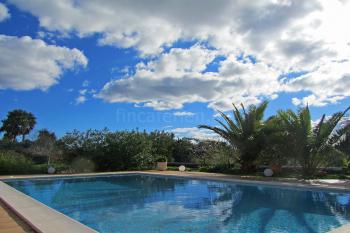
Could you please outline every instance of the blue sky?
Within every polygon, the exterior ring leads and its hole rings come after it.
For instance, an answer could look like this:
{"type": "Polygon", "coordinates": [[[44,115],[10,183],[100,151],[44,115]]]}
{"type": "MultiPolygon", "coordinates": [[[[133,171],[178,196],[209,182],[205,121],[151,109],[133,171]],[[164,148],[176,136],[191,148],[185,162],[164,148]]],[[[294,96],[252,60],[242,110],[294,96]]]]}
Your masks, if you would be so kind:
{"type": "Polygon", "coordinates": [[[95,1],[69,1],[13,0],[0,2],[0,83],[0,119],[4,118],[8,111],[19,108],[32,112],[37,118],[37,129],[44,128],[54,131],[60,136],[74,129],[83,130],[108,128],[112,130],[137,129],[172,131],[180,135],[204,137],[208,134],[195,128],[199,124],[215,124],[215,109],[230,111],[230,103],[256,104],[264,100],[270,101],[266,116],[273,114],[279,109],[296,109],[309,103],[315,121],[324,113],[328,115],[344,109],[349,105],[350,65],[350,34],[345,25],[349,3],[335,1],[333,5],[312,0],[305,5],[287,1],[263,1],[258,4],[243,5],[234,1],[220,1],[214,5],[209,1],[203,1],[202,5],[190,4],[186,8],[175,1],[151,2],[147,5],[142,1],[135,1],[133,5],[122,1],[104,1],[103,5],[95,1]],[[332,15],[336,11],[341,23],[335,30],[332,15]]]}

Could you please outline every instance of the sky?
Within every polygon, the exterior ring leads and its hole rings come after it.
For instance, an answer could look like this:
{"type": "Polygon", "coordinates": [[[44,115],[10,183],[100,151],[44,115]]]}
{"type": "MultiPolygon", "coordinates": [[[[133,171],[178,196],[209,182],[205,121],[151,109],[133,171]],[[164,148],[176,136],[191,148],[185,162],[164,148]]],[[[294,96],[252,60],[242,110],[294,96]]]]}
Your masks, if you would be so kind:
{"type": "Polygon", "coordinates": [[[0,0],[0,119],[4,119],[8,111],[19,108],[33,113],[37,118],[36,130],[46,128],[61,136],[73,130],[102,129],[106,127],[112,130],[166,130],[180,136],[204,138],[213,136],[210,132],[196,128],[200,124],[216,125],[217,109],[229,113],[233,104],[258,104],[265,100],[269,101],[266,117],[276,113],[278,109],[297,109],[309,104],[313,120],[343,110],[350,105],[350,52],[350,0],[268,0],[254,1],[232,0],[133,0],[62,0],[58,1],[36,0],[0,0]]]}

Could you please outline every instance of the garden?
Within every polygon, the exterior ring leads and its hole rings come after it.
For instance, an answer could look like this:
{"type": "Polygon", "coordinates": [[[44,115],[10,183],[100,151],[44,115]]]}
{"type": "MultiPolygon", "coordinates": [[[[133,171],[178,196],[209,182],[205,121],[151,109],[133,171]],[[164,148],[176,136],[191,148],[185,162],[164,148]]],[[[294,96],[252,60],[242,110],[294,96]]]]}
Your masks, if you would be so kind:
{"type": "Polygon", "coordinates": [[[198,127],[210,130],[218,135],[218,140],[201,140],[194,138],[178,138],[174,134],[164,131],[154,131],[150,132],[137,130],[125,131],[96,130],[92,129],[83,132],[75,130],[67,133],[58,139],[55,133],[43,128],[29,138],[28,136],[36,125],[36,117],[31,113],[19,109],[9,112],[3,121],[0,129],[3,135],[0,141],[0,175],[27,174],[41,174],[46,173],[51,169],[50,173],[72,173],[154,169],[157,162],[162,161],[168,161],[168,170],[177,170],[178,165],[184,164],[191,171],[214,172],[241,175],[262,176],[264,169],[268,168],[273,171],[274,176],[281,177],[312,178],[319,177],[348,179],[350,175],[350,122],[346,116],[349,109],[335,113],[331,116],[323,116],[316,122],[312,122],[310,110],[307,106],[296,111],[288,110],[280,110],[274,115],[267,118],[263,116],[269,103],[265,102],[258,105],[251,105],[246,108],[243,104],[239,107],[234,105],[231,115],[220,112],[221,118],[216,120],[217,126],[205,125],[199,125],[198,127]]]}

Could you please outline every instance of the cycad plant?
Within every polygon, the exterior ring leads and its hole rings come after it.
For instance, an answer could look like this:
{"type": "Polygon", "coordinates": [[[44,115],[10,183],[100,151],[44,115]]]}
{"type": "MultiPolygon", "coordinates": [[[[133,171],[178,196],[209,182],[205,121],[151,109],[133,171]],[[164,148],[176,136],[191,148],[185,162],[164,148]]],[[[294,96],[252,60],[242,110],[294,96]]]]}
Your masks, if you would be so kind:
{"type": "Polygon", "coordinates": [[[335,113],[329,119],[324,114],[315,126],[312,126],[310,111],[307,105],[306,107],[301,109],[296,113],[291,110],[283,111],[279,111],[278,117],[281,121],[287,133],[288,141],[291,145],[292,151],[289,152],[294,155],[302,168],[302,175],[305,177],[312,177],[320,166],[326,166],[328,161],[342,154],[337,148],[337,146],[345,137],[346,133],[350,131],[350,124],[343,126],[339,126],[339,123],[349,109],[350,107],[345,110],[346,111],[335,113]]]}
{"type": "Polygon", "coordinates": [[[237,159],[241,166],[241,170],[245,172],[255,171],[255,162],[264,146],[264,123],[263,119],[265,110],[269,102],[263,102],[258,106],[250,105],[247,112],[243,104],[241,104],[242,110],[241,112],[233,103],[233,120],[227,115],[222,112],[220,114],[224,121],[216,120],[220,125],[219,127],[204,125],[200,125],[197,127],[211,130],[227,141],[238,153],[235,153],[238,155],[237,159]]]}

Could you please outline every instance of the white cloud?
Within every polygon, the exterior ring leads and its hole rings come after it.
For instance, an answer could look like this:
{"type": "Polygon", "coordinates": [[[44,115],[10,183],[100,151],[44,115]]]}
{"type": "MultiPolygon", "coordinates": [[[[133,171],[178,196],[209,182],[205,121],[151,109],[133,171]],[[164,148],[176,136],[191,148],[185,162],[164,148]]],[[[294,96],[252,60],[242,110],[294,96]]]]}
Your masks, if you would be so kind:
{"type": "MultiPolygon", "coordinates": [[[[350,117],[344,116],[339,122],[337,126],[337,128],[341,127],[345,127],[346,125],[350,124],[350,117]]],[[[312,127],[314,127],[318,125],[320,123],[321,119],[322,118],[319,118],[315,120],[311,120],[312,127]]],[[[325,116],[325,121],[327,121],[332,117],[329,115],[327,116],[325,116]]]]}
{"type": "Polygon", "coordinates": [[[207,102],[211,108],[227,109],[231,102],[257,103],[264,98],[274,99],[278,93],[285,91],[297,92],[302,91],[310,92],[309,96],[293,100],[294,104],[302,105],[309,101],[311,105],[320,106],[339,102],[350,95],[339,83],[343,82],[347,83],[350,67],[348,63],[343,65],[340,73],[334,61],[350,60],[350,27],[345,23],[350,21],[350,1],[294,0],[267,0],[259,1],[219,0],[187,1],[185,5],[182,1],[141,1],[104,0],[102,5],[98,0],[83,1],[79,0],[48,1],[44,0],[8,0],[22,10],[27,11],[38,17],[41,27],[48,31],[65,35],[75,34],[80,37],[97,36],[99,45],[110,45],[122,48],[135,48],[142,56],[151,55],[157,59],[145,64],[141,62],[136,68],[136,74],[128,78],[112,81],[106,84],[99,96],[109,102],[131,102],[161,110],[175,108],[181,108],[183,104],[197,101],[207,102]],[[190,51],[179,49],[173,49],[168,53],[164,53],[164,47],[171,47],[174,43],[183,40],[198,41],[214,49],[209,52],[200,46],[190,51]],[[219,55],[229,58],[221,64],[219,72],[203,74],[204,68],[213,58],[219,55]],[[278,76],[287,74],[292,71],[297,72],[304,71],[308,73],[299,78],[291,80],[278,80],[278,76]],[[256,64],[235,59],[243,54],[252,56],[257,60],[256,64]],[[316,78],[317,74],[323,77],[316,78]]]}
{"type": "Polygon", "coordinates": [[[166,130],[169,132],[173,133],[178,137],[183,138],[181,137],[194,138],[204,140],[206,139],[217,140],[219,139],[218,135],[214,134],[212,131],[205,129],[200,129],[196,127],[190,127],[188,128],[177,128],[166,130]]]}
{"type": "Polygon", "coordinates": [[[320,3],[314,0],[302,2],[298,1],[239,1],[221,0],[213,2],[212,0],[204,0],[199,3],[195,1],[189,1],[185,4],[177,1],[155,1],[151,2],[139,1],[125,1],[105,0],[102,5],[99,0],[83,1],[66,0],[49,2],[43,0],[9,0],[23,10],[28,11],[39,18],[40,25],[51,31],[59,31],[63,33],[76,33],[80,36],[88,36],[97,32],[100,36],[99,43],[125,48],[130,47],[135,47],[144,54],[150,54],[159,53],[164,45],[168,45],[180,39],[191,39],[208,40],[217,47],[228,47],[232,44],[238,48],[236,43],[244,41],[249,44],[245,47],[261,50],[265,43],[273,38],[278,38],[291,26],[297,21],[316,11],[321,9],[320,3]]]}
{"type": "Polygon", "coordinates": [[[9,18],[10,18],[11,15],[10,14],[8,8],[4,4],[0,2],[0,22],[1,22],[9,18]]]}
{"type": "Polygon", "coordinates": [[[87,59],[81,51],[53,45],[47,45],[44,41],[37,39],[33,39],[27,36],[20,37],[0,35],[0,89],[30,90],[35,89],[47,90],[48,88],[57,83],[61,75],[67,70],[73,70],[80,66],[86,67],[87,63],[87,59]]]}
{"type": "MultiPolygon", "coordinates": [[[[75,100],[75,104],[77,105],[85,103],[87,101],[89,97],[93,96],[96,92],[96,90],[95,89],[91,89],[83,88],[85,89],[81,89],[78,91],[79,95],[75,100]]],[[[86,80],[85,80],[82,85],[83,87],[87,87],[89,84],[90,83],[86,80]]]]}
{"type": "Polygon", "coordinates": [[[325,105],[338,103],[345,98],[350,96],[350,89],[348,88],[350,85],[350,61],[335,62],[335,61],[324,65],[320,67],[314,71],[303,75],[297,78],[288,81],[285,87],[287,91],[295,91],[293,92],[304,91],[311,92],[311,94],[300,99],[296,98],[293,98],[293,104],[296,105],[305,106],[306,104],[320,107],[325,105]]]}
{"type": "Polygon", "coordinates": [[[80,90],[79,91],[80,96],[81,95],[85,95],[88,91],[87,89],[82,89],[80,90]]]}
{"type": "Polygon", "coordinates": [[[84,95],[82,95],[78,96],[75,100],[75,104],[77,105],[85,103],[87,99],[86,98],[84,95]]]}
{"type": "Polygon", "coordinates": [[[234,56],[230,56],[224,61],[220,62],[220,67],[218,72],[204,72],[207,66],[214,58],[216,52],[197,45],[187,49],[172,49],[167,53],[160,56],[159,59],[153,60],[147,63],[139,63],[136,67],[136,72],[134,76],[121,79],[112,80],[105,85],[100,93],[96,96],[110,102],[130,102],[135,103],[139,106],[151,107],[158,110],[175,109],[182,108],[185,103],[202,102],[209,103],[210,107],[224,110],[232,108],[231,102],[238,104],[242,102],[248,104],[260,102],[262,97],[266,98],[275,97],[275,92],[279,89],[278,74],[275,70],[261,63],[254,64],[250,62],[242,61],[238,61],[234,56]]]}
{"type": "Polygon", "coordinates": [[[196,114],[192,112],[180,111],[182,112],[174,112],[173,115],[176,116],[192,116],[196,114]]]}

